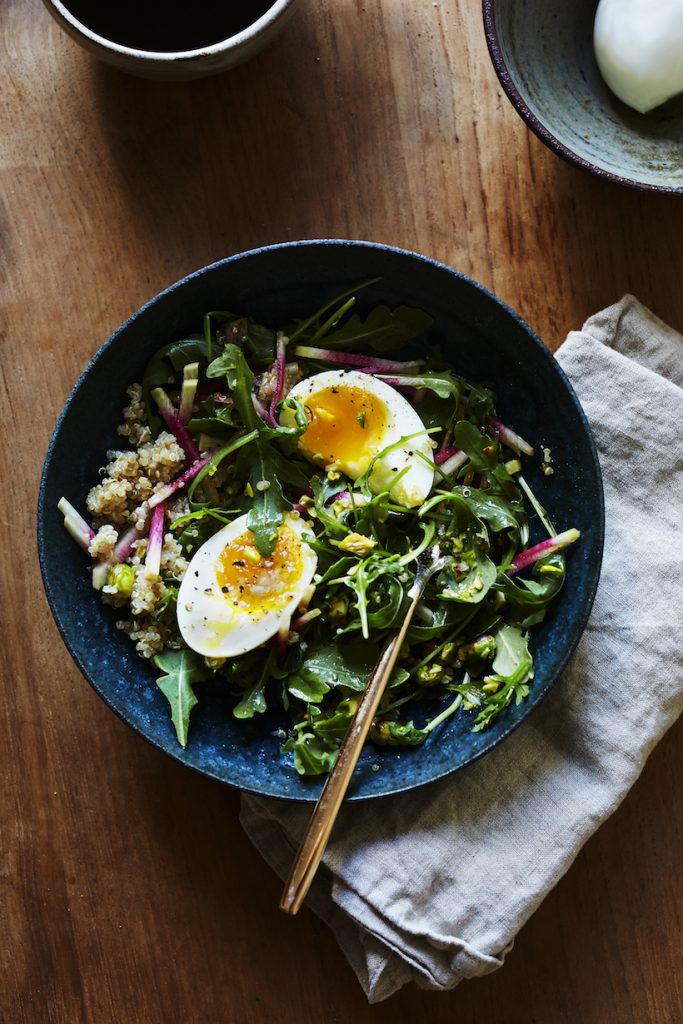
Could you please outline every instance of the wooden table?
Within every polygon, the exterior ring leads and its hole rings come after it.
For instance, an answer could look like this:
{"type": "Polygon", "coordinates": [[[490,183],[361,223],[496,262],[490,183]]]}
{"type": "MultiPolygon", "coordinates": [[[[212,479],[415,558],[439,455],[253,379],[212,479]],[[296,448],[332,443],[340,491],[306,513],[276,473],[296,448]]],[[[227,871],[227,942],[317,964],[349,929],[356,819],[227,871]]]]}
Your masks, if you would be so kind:
{"type": "Polygon", "coordinates": [[[672,1024],[683,1019],[682,961],[683,727],[680,722],[655,750],[639,783],[523,930],[502,971],[446,994],[426,994],[410,987],[381,1006],[369,1006],[327,927],[307,912],[291,921],[277,911],[279,884],[239,830],[237,794],[188,772],[142,742],[109,712],[75,670],[52,622],[38,577],[34,525],[37,483],[46,445],[57,414],[82,367],[112,330],[144,301],[185,273],[226,255],[264,243],[308,237],[370,238],[428,253],[474,276],[515,307],[553,348],[591,313],[631,290],[672,325],[683,329],[681,270],[683,203],[616,189],[562,163],[529,134],[503,95],[487,58],[478,0],[305,0],[280,39],[252,63],[224,76],[191,84],[157,84],[128,78],[95,63],[58,30],[38,0],[5,0],[0,8],[0,255],[2,270],[3,545],[0,878],[0,1021],[4,1024],[167,1024],[362,1023],[489,1024],[672,1024]]]}

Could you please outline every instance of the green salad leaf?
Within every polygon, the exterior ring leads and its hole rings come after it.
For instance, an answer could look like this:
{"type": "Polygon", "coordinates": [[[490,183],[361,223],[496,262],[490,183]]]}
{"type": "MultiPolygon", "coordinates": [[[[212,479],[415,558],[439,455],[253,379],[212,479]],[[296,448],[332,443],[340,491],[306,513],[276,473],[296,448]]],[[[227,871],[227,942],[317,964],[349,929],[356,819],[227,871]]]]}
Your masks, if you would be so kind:
{"type": "Polygon", "coordinates": [[[352,315],[344,325],[316,339],[317,343],[323,341],[326,348],[352,351],[366,345],[378,352],[383,353],[394,351],[426,333],[433,325],[433,318],[421,310],[406,306],[400,306],[393,309],[383,305],[373,308],[364,319],[357,314],[352,315]]]}
{"type": "Polygon", "coordinates": [[[143,375],[142,386],[142,395],[146,418],[152,433],[156,436],[162,425],[161,419],[156,413],[150,393],[157,387],[167,388],[171,384],[178,383],[185,365],[196,362],[200,363],[200,372],[207,362],[207,347],[204,337],[193,335],[173,342],[159,349],[148,363],[143,375]]]}
{"type": "Polygon", "coordinates": [[[183,748],[187,745],[190,715],[197,702],[193,687],[198,682],[206,681],[210,674],[201,657],[187,648],[177,650],[166,649],[152,659],[156,668],[161,670],[163,674],[156,680],[158,686],[170,704],[172,721],[175,727],[178,741],[183,748]]]}
{"type": "Polygon", "coordinates": [[[528,635],[518,627],[510,625],[502,625],[496,636],[496,654],[493,661],[491,675],[485,677],[485,682],[482,691],[485,695],[482,706],[475,720],[474,731],[481,731],[512,702],[519,704],[529,693],[528,683],[533,677],[533,660],[528,648],[528,635]],[[489,687],[492,692],[487,693],[484,687],[489,687]]]}

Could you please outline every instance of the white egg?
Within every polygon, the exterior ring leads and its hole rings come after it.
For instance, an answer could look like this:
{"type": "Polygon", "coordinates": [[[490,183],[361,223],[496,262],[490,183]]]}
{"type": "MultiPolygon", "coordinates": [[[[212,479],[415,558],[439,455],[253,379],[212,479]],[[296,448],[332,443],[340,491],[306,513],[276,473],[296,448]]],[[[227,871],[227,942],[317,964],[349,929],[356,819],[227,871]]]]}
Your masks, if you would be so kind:
{"type": "MultiPolygon", "coordinates": [[[[431,441],[418,414],[399,392],[386,383],[360,371],[331,370],[304,379],[289,392],[288,398],[296,399],[305,406],[311,419],[308,427],[300,439],[299,448],[308,459],[324,467],[335,466],[354,481],[367,471],[373,458],[385,449],[397,446],[375,462],[368,483],[373,494],[389,490],[394,501],[406,507],[419,506],[431,492],[434,475],[431,441]]],[[[281,417],[282,422],[293,423],[293,414],[285,408],[281,417]]]]}
{"type": "Polygon", "coordinates": [[[598,66],[608,86],[622,101],[641,113],[645,113],[683,91],[683,0],[601,0],[596,15],[594,29],[594,47],[598,66]]]}
{"type": "Polygon", "coordinates": [[[271,557],[263,558],[255,547],[253,535],[247,526],[247,515],[243,515],[211,537],[194,555],[182,580],[177,599],[177,618],[181,635],[186,644],[199,654],[212,657],[234,657],[253,649],[272,637],[288,622],[311,583],[318,561],[313,550],[303,539],[304,534],[311,533],[310,525],[294,514],[288,514],[280,527],[277,543],[271,557]]]}

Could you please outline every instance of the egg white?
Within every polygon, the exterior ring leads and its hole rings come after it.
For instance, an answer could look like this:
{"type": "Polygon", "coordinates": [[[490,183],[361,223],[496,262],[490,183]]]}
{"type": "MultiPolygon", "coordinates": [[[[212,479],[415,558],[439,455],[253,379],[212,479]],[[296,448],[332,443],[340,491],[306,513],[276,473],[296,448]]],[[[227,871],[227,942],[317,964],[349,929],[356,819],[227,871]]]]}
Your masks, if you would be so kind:
{"type": "Polygon", "coordinates": [[[608,86],[625,103],[641,113],[647,112],[683,91],[683,0],[601,0],[596,15],[594,27],[594,46],[597,63],[608,86]]]}
{"type": "Polygon", "coordinates": [[[310,525],[294,514],[287,514],[283,525],[293,533],[299,541],[302,561],[301,572],[280,607],[259,611],[235,606],[221,590],[217,575],[217,569],[221,552],[247,530],[247,515],[243,515],[219,531],[199,548],[193,557],[180,585],[177,602],[177,620],[181,635],[188,647],[202,655],[210,657],[234,657],[250,651],[275,635],[281,627],[288,623],[310,584],[316,570],[317,558],[311,547],[303,541],[303,534],[311,532],[310,525]]]}
{"type": "MultiPolygon", "coordinates": [[[[375,494],[389,489],[392,500],[406,507],[414,507],[423,503],[432,489],[434,477],[432,444],[420,417],[405,398],[391,386],[371,375],[353,370],[330,370],[308,377],[297,384],[286,396],[305,405],[316,393],[333,388],[356,388],[372,395],[384,406],[386,421],[373,456],[393,445],[398,445],[395,449],[376,461],[368,481],[369,488],[375,494]],[[392,485],[393,480],[405,470],[404,474],[392,485]],[[410,438],[400,445],[402,438],[410,438]]],[[[306,457],[319,464],[326,465],[334,464],[352,480],[356,480],[368,469],[370,458],[345,461],[337,457],[320,459],[307,450],[305,433],[299,441],[299,448],[306,457]]],[[[285,408],[281,417],[281,422],[291,422],[292,414],[285,408]]],[[[343,431],[343,422],[338,428],[343,431]]]]}

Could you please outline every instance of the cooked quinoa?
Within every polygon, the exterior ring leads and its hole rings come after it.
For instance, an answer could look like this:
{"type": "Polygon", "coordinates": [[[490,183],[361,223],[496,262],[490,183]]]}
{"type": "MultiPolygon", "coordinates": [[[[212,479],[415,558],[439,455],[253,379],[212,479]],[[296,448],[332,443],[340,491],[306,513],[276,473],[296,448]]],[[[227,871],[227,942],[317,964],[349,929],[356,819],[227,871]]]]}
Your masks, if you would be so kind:
{"type": "Polygon", "coordinates": [[[145,421],[145,411],[142,396],[142,386],[135,382],[127,390],[127,394],[131,401],[123,410],[123,422],[117,429],[118,434],[128,438],[133,446],[150,441],[152,436],[150,430],[145,421]]]}
{"type": "Polygon", "coordinates": [[[154,441],[143,441],[135,451],[107,451],[108,462],[101,472],[103,476],[102,482],[91,489],[86,500],[87,509],[98,522],[122,525],[133,519],[137,520],[138,529],[141,515],[139,506],[150,498],[156,489],[173,479],[186,463],[185,454],[173,435],[162,430],[154,441]]]}
{"type": "MultiPolygon", "coordinates": [[[[143,533],[149,518],[149,498],[184,470],[187,461],[184,451],[171,433],[162,430],[154,440],[145,422],[141,385],[133,384],[126,390],[131,403],[123,409],[123,421],[117,432],[131,441],[132,449],[107,451],[107,464],[100,471],[102,481],[90,490],[85,503],[97,528],[88,550],[92,556],[105,562],[110,559],[118,542],[129,528],[143,533]]],[[[120,608],[129,607],[131,619],[118,621],[117,627],[128,633],[141,657],[150,658],[167,647],[179,647],[181,643],[176,629],[159,620],[158,612],[169,590],[168,581],[181,581],[188,565],[179,543],[171,533],[165,533],[161,554],[160,575],[150,575],[144,563],[147,547],[147,538],[135,539],[125,564],[131,568],[134,576],[130,593],[122,594],[119,588],[108,580],[101,588],[104,602],[120,608]]],[[[183,495],[169,502],[165,518],[169,524],[189,511],[188,499],[183,495]]]]}
{"type": "MultiPolygon", "coordinates": [[[[258,390],[258,398],[264,404],[269,404],[275,393],[277,378],[277,364],[275,361],[262,375],[258,390]]],[[[297,362],[286,363],[284,378],[283,396],[286,396],[293,387],[304,378],[297,362]]]]}
{"type": "Polygon", "coordinates": [[[110,557],[118,540],[118,534],[115,528],[110,524],[104,524],[95,535],[88,549],[89,553],[92,557],[106,559],[110,557]]]}

